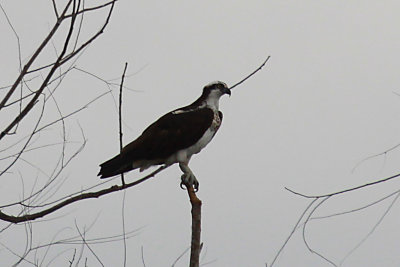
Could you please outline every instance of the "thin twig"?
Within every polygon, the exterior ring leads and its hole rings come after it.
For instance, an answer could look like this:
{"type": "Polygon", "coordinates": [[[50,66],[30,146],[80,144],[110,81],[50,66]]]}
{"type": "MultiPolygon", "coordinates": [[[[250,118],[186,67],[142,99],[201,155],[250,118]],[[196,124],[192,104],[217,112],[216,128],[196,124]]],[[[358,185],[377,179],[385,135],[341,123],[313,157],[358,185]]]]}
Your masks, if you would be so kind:
{"type": "Polygon", "coordinates": [[[328,194],[318,195],[308,195],[297,192],[286,187],[284,188],[288,191],[296,195],[298,195],[305,198],[317,198],[328,197],[337,195],[353,191],[366,187],[374,185],[381,183],[386,182],[395,178],[396,178],[400,177],[400,173],[386,178],[385,178],[372,182],[361,185],[354,187],[346,189],[339,191],[333,192],[328,194]]]}
{"type": "Polygon", "coordinates": [[[123,247],[124,265],[122,266],[126,267],[127,259],[127,247],[126,238],[125,221],[125,203],[126,193],[125,189],[123,193],[122,206],[122,233],[123,247]]]}
{"type": "Polygon", "coordinates": [[[33,91],[32,93],[28,93],[30,94],[24,96],[20,96],[19,99],[16,100],[9,103],[3,106],[6,107],[7,107],[17,103],[20,103],[18,104],[22,103],[22,100],[28,97],[29,97],[35,93],[33,91]]]}
{"type": "MultiPolygon", "coordinates": [[[[69,237],[68,238],[59,240],[57,241],[52,241],[49,243],[45,244],[41,244],[37,246],[32,248],[31,250],[38,250],[47,247],[55,245],[81,245],[82,243],[81,239],[79,235],[75,236],[69,237]]],[[[87,244],[102,244],[120,241],[122,237],[122,235],[116,235],[112,236],[102,237],[98,238],[88,239],[85,240],[87,244]]],[[[135,237],[138,230],[133,230],[129,232],[127,232],[127,239],[135,237]]],[[[87,228],[91,228],[91,225],[90,227],[87,228]]]]}
{"type": "Polygon", "coordinates": [[[367,157],[363,159],[356,164],[351,171],[353,174],[357,168],[362,164],[368,160],[375,158],[375,157],[384,156],[386,157],[387,154],[392,151],[400,147],[400,143],[399,143],[384,151],[367,157]]]}
{"type": "Polygon", "coordinates": [[[315,216],[309,219],[312,220],[319,220],[326,219],[338,216],[354,213],[368,208],[378,204],[391,197],[394,195],[399,194],[400,192],[400,190],[397,190],[379,199],[360,207],[349,210],[347,210],[340,212],[335,213],[327,215],[319,216],[315,216]]]}
{"type": "Polygon", "coordinates": [[[76,229],[81,237],[82,239],[82,244],[88,248],[91,253],[92,253],[95,258],[101,265],[102,266],[104,267],[104,265],[98,256],[91,247],[86,241],[85,234],[86,233],[85,229],[83,233],[81,233],[78,226],[75,219],[75,222],[76,229]]]}
{"type": "Polygon", "coordinates": [[[244,82],[260,70],[262,69],[267,62],[271,56],[268,56],[266,59],[259,67],[246,77],[240,81],[229,88],[229,89],[233,90],[232,89],[235,87],[243,83],[244,82]]]}
{"type": "Polygon", "coordinates": [[[189,247],[185,249],[175,260],[172,264],[171,267],[175,267],[175,264],[188,252],[191,247],[189,247]]]}
{"type": "Polygon", "coordinates": [[[53,8],[54,11],[56,16],[57,20],[59,19],[59,16],[57,8],[55,1],[56,0],[52,0],[53,8]]]}
{"type": "Polygon", "coordinates": [[[34,135],[34,133],[37,129],[38,128],[41,121],[42,120],[45,109],[45,101],[43,101],[43,103],[41,111],[37,121],[32,132],[30,136],[23,146],[20,150],[18,154],[16,155],[14,159],[5,169],[1,170],[0,171],[0,176],[1,176],[5,173],[17,162],[20,157],[24,152],[24,151],[28,146],[30,142],[34,135]]]}
{"type": "Polygon", "coordinates": [[[292,229],[291,233],[289,235],[282,245],[273,259],[269,267],[272,267],[283,250],[286,246],[289,241],[293,235],[295,231],[296,231],[298,226],[307,212],[318,199],[316,198],[310,202],[304,210],[301,215],[292,229]]]}
{"type": "Polygon", "coordinates": [[[143,267],[146,267],[144,256],[144,250],[142,245],[141,248],[141,256],[143,267]]]}
{"type": "Polygon", "coordinates": [[[368,233],[352,250],[347,253],[345,257],[341,260],[340,265],[342,265],[346,259],[360,247],[375,231],[392,208],[396,201],[399,199],[400,195],[397,191],[397,194],[393,200],[386,209],[372,228],[368,233]]]}
{"type": "MultiPolygon", "coordinates": [[[[112,4],[113,5],[117,0],[113,1],[111,1],[106,3],[102,5],[96,6],[94,7],[84,8],[81,10],[77,11],[77,14],[85,13],[91,11],[98,10],[96,9],[101,9],[107,6],[112,4]]],[[[66,15],[65,18],[68,18],[72,16],[72,14],[68,15],[66,15]]]]}
{"type": "MultiPolygon", "coordinates": [[[[123,86],[125,75],[127,68],[128,63],[125,63],[125,65],[121,80],[119,94],[119,137],[120,153],[122,152],[123,146],[123,140],[122,119],[122,96],[123,86]]],[[[125,236],[125,212],[124,214],[125,208],[125,199],[126,191],[124,191],[122,203],[122,221],[123,241],[123,245],[124,251],[123,249],[124,255],[123,253],[124,259],[124,265],[122,266],[126,267],[127,259],[127,246],[125,236]]],[[[125,186],[124,172],[120,174],[121,178],[122,186],[125,186]]]]}
{"type": "MultiPolygon", "coordinates": [[[[329,196],[324,198],[311,210],[311,211],[307,217],[303,225],[303,228],[302,235],[304,243],[309,251],[314,254],[315,254],[327,262],[336,267],[337,266],[334,262],[330,260],[326,257],[317,251],[312,248],[306,239],[306,228],[311,217],[314,213],[324,202],[330,198],[329,196]]],[[[319,200],[319,197],[318,199],[315,200],[319,200]]]]}
{"type": "Polygon", "coordinates": [[[15,36],[17,41],[18,51],[19,68],[21,71],[22,67],[21,50],[21,45],[19,36],[13,25],[6,12],[1,4],[0,3],[0,8],[2,11],[6,19],[8,24],[13,32],[15,36]]]}

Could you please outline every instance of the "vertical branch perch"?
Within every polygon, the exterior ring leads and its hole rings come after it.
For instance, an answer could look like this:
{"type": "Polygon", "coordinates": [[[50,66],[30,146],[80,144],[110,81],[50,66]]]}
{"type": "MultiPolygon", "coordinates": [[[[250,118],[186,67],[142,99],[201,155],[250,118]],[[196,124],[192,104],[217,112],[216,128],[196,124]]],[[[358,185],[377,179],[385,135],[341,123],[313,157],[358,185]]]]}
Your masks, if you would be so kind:
{"type": "MultiPolygon", "coordinates": [[[[119,91],[119,135],[120,153],[122,152],[123,146],[123,141],[122,120],[122,97],[123,85],[128,63],[126,61],[125,65],[121,80],[119,91]]],[[[124,191],[124,193],[122,203],[122,222],[124,253],[124,264],[123,266],[125,267],[127,262],[127,246],[126,242],[125,223],[125,218],[124,214],[125,206],[125,195],[126,191],[124,191]]],[[[124,178],[124,173],[121,173],[121,177],[122,187],[126,186],[124,178]]]]}
{"type": "Polygon", "coordinates": [[[190,267],[199,267],[199,258],[202,246],[201,239],[201,210],[202,202],[196,195],[193,187],[185,184],[189,197],[192,208],[191,212],[192,218],[192,231],[191,244],[190,267]]]}
{"type": "MultiPolygon", "coordinates": [[[[123,145],[122,136],[123,138],[122,123],[122,94],[123,86],[125,75],[127,68],[128,63],[126,61],[125,65],[121,80],[119,94],[119,136],[120,148],[120,152],[122,152],[123,145]]],[[[121,172],[121,177],[122,185],[125,186],[124,174],[122,173],[121,172]]]]}

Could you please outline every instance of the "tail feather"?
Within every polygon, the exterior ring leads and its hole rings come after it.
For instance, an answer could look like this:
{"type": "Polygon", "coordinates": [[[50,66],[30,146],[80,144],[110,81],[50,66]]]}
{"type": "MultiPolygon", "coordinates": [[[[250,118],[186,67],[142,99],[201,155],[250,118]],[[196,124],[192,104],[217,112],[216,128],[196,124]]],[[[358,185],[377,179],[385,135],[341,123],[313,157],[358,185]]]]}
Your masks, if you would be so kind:
{"type": "Polygon", "coordinates": [[[101,164],[100,165],[100,169],[101,168],[98,174],[99,175],[101,179],[111,177],[120,174],[129,170],[130,170],[129,166],[127,165],[125,161],[121,156],[122,155],[117,155],[111,159],[101,164]]]}

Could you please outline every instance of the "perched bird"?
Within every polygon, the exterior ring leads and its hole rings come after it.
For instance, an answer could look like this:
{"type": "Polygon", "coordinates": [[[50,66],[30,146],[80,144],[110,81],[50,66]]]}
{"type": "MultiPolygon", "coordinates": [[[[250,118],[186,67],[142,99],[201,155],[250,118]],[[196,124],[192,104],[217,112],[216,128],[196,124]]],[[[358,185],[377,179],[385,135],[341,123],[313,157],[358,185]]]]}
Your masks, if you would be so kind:
{"type": "Polygon", "coordinates": [[[225,94],[231,95],[231,91],[225,83],[218,81],[209,84],[204,87],[201,96],[190,105],[177,109],[166,114],[146,128],[138,138],[127,145],[123,148],[120,154],[105,162],[100,165],[101,168],[99,174],[100,178],[105,178],[113,176],[139,168],[140,172],[151,166],[158,165],[171,165],[179,162],[179,166],[183,173],[181,177],[181,185],[186,184],[192,186],[198,191],[199,183],[188,165],[192,155],[199,153],[212,139],[220,127],[222,120],[222,113],[219,109],[219,98],[225,94]]]}

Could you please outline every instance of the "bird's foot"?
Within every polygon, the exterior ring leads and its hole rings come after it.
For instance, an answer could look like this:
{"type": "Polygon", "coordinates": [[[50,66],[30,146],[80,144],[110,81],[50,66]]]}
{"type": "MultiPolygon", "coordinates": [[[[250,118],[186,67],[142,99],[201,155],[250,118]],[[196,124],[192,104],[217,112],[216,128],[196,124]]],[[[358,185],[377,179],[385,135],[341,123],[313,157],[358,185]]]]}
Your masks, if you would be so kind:
{"type": "Polygon", "coordinates": [[[182,186],[188,186],[193,187],[195,192],[197,192],[199,188],[199,183],[196,178],[194,174],[191,172],[187,172],[189,173],[184,173],[181,177],[181,181],[180,186],[182,189],[186,189],[182,186]]]}

